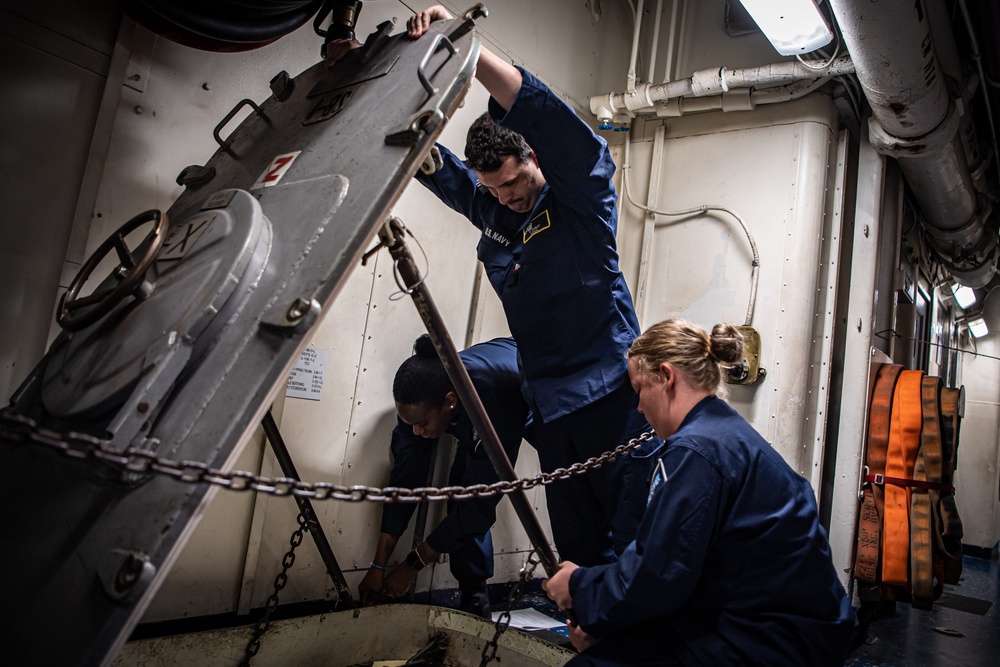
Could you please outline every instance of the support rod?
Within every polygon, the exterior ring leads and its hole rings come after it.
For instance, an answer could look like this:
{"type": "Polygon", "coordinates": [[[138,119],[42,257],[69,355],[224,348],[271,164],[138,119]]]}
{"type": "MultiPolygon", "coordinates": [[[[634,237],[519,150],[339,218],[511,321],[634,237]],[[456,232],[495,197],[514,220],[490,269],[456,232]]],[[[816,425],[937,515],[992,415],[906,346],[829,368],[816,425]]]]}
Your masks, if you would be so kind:
{"type": "MultiPolygon", "coordinates": [[[[380,240],[388,249],[395,262],[399,273],[414,302],[456,392],[482,441],[484,448],[500,479],[511,483],[517,479],[514,469],[502,446],[487,413],[441,317],[419,272],[405,241],[406,230],[399,218],[391,218],[379,231],[380,240]]],[[[509,494],[511,502],[539,558],[540,563],[550,578],[558,571],[558,562],[523,490],[519,488],[509,494]]]]}
{"type": "MultiPolygon", "coordinates": [[[[341,603],[348,608],[355,608],[357,605],[351,594],[347,583],[336,559],[331,546],[317,518],[309,499],[295,496],[294,497],[300,511],[305,518],[308,531],[312,537],[336,589],[341,603]]],[[[269,409],[261,420],[262,427],[285,477],[290,479],[301,480],[276,423],[269,409]]]]}

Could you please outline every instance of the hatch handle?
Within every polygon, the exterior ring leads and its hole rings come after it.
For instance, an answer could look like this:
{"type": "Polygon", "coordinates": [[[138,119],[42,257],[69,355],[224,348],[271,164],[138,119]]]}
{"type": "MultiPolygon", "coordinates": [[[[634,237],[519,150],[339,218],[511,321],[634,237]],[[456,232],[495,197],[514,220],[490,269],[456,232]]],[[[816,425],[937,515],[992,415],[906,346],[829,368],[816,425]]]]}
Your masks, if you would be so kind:
{"type": "Polygon", "coordinates": [[[229,144],[227,140],[223,140],[220,135],[221,131],[237,114],[244,106],[250,106],[258,116],[262,118],[267,125],[273,125],[270,119],[256,103],[249,99],[243,99],[237,103],[234,107],[213,130],[213,137],[222,149],[233,158],[239,159],[238,155],[229,144]]]}
{"type": "Polygon", "coordinates": [[[419,80],[428,94],[428,100],[438,92],[438,89],[432,85],[431,81],[426,72],[427,66],[430,60],[436,53],[443,44],[452,56],[457,55],[457,50],[451,41],[444,33],[438,33],[434,38],[431,46],[423,58],[418,66],[417,72],[419,80]]]}

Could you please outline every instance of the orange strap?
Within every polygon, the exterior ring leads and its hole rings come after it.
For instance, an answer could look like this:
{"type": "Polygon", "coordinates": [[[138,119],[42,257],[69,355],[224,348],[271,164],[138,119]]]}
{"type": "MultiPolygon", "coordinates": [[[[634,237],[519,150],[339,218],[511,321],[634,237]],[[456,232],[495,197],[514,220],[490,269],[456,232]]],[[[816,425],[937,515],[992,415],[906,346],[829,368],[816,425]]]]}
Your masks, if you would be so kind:
{"type": "MultiPolygon", "coordinates": [[[[939,493],[937,489],[915,487],[910,490],[911,501],[910,510],[910,579],[914,606],[930,610],[935,594],[933,567],[933,535],[932,508],[938,506],[939,493]]],[[[941,471],[941,453],[940,378],[924,376],[921,383],[922,426],[919,449],[915,463],[913,476],[915,481],[924,481],[930,484],[940,483],[941,471]]]]}
{"type": "MultiPolygon", "coordinates": [[[[890,423],[890,435],[885,470],[885,476],[902,479],[912,479],[915,460],[920,447],[920,438],[922,423],[921,394],[921,383],[923,371],[904,371],[900,375],[895,391],[890,423]]],[[[882,583],[908,586],[910,488],[886,485],[882,543],[882,583]]]]}
{"type": "MultiPolygon", "coordinates": [[[[938,541],[937,548],[944,560],[941,578],[945,584],[958,584],[963,570],[963,554],[961,541],[963,536],[963,527],[955,502],[954,489],[942,491],[935,513],[935,520],[939,527],[936,531],[938,541]]],[[[956,463],[960,426],[959,406],[961,389],[942,388],[941,395],[942,436],[942,483],[951,488],[956,463]]]]}
{"type": "Polygon", "coordinates": [[[855,576],[859,581],[875,584],[878,579],[878,568],[881,537],[881,518],[883,502],[883,489],[870,484],[876,475],[884,479],[885,464],[889,439],[890,418],[895,387],[903,366],[887,364],[880,367],[877,373],[869,413],[867,454],[867,473],[863,490],[863,500],[859,517],[858,540],[855,561],[855,576]]]}

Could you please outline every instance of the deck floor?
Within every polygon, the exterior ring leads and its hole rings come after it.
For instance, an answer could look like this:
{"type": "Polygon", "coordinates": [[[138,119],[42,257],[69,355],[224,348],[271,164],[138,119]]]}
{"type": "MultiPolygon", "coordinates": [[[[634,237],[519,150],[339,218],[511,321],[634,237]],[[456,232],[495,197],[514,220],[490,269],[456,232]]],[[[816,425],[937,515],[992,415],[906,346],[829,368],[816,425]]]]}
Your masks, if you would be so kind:
{"type": "MultiPolygon", "coordinates": [[[[1000,567],[997,560],[965,556],[963,564],[963,575],[958,585],[946,585],[944,594],[931,611],[912,608],[909,604],[897,603],[894,612],[875,619],[870,626],[867,640],[854,650],[845,663],[845,667],[951,667],[958,664],[964,667],[994,667],[1000,663],[1000,611],[996,602],[1000,594],[1000,567]]],[[[537,587],[527,593],[516,608],[530,607],[555,618],[564,618],[537,587]]],[[[506,609],[507,589],[490,587],[494,613],[506,609]]],[[[565,632],[532,631],[532,634],[563,645],[569,645],[565,632]]],[[[444,606],[457,606],[457,591],[454,600],[440,598],[431,601],[444,606]]]]}

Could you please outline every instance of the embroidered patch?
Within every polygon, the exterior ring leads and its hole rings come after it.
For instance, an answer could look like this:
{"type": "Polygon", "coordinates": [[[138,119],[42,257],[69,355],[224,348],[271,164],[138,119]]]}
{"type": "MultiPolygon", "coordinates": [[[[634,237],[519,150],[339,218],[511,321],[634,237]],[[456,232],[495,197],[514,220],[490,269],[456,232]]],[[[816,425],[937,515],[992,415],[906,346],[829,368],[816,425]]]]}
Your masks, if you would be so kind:
{"type": "Polygon", "coordinates": [[[551,221],[547,209],[534,217],[523,229],[523,243],[526,243],[535,235],[551,227],[551,221]]]}
{"type": "Polygon", "coordinates": [[[482,234],[486,237],[500,244],[504,247],[510,247],[511,241],[508,237],[496,230],[485,225],[482,230],[482,234]]]}
{"type": "Polygon", "coordinates": [[[651,500],[657,487],[661,484],[667,481],[667,476],[662,459],[659,459],[653,473],[650,484],[649,494],[647,500],[647,505],[651,500]]]}

